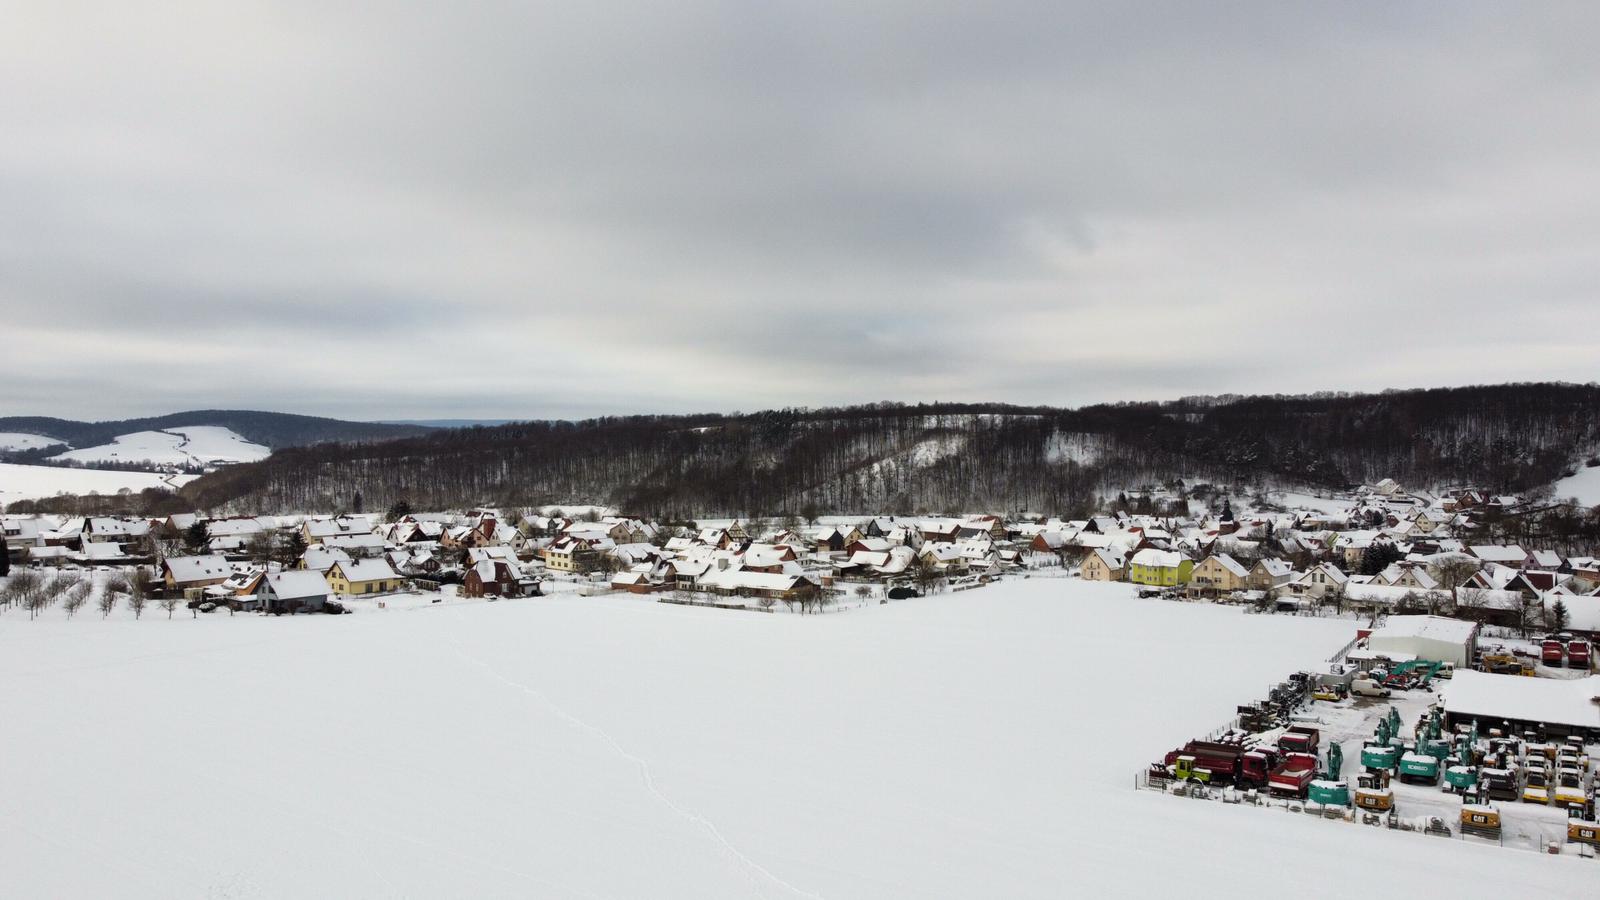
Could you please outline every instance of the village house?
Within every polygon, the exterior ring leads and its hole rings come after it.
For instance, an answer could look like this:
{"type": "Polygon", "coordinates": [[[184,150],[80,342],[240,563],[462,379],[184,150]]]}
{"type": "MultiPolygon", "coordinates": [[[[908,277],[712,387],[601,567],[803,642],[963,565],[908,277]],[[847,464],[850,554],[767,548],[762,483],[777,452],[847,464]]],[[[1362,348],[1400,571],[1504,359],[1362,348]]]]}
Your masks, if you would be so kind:
{"type": "Polygon", "coordinates": [[[204,556],[169,557],[162,561],[161,573],[165,589],[169,591],[180,591],[195,588],[203,588],[222,583],[232,576],[234,571],[231,563],[221,555],[202,555],[204,556]]]}
{"type": "Polygon", "coordinates": [[[1193,567],[1188,583],[1190,595],[1214,598],[1237,591],[1248,589],[1249,569],[1227,554],[1218,553],[1207,557],[1193,567]]]}
{"type": "Polygon", "coordinates": [[[1517,545],[1473,545],[1467,547],[1467,552],[1485,563],[1493,563],[1519,569],[1532,563],[1531,557],[1524,549],[1517,545]]]}
{"type": "Polygon", "coordinates": [[[1080,575],[1083,579],[1098,581],[1122,581],[1126,573],[1126,558],[1117,550],[1106,548],[1092,550],[1086,557],[1080,569],[1080,575]]]}
{"type": "Polygon", "coordinates": [[[1287,584],[1292,576],[1292,567],[1287,561],[1274,558],[1264,558],[1257,561],[1250,571],[1247,589],[1271,592],[1287,584]]]}
{"type": "Polygon", "coordinates": [[[943,520],[931,520],[918,523],[917,528],[921,538],[926,543],[953,543],[959,536],[960,526],[959,522],[943,520]]]}
{"type": "Polygon", "coordinates": [[[614,546],[608,538],[590,540],[566,535],[550,543],[543,551],[546,568],[552,571],[570,573],[586,573],[594,571],[600,567],[602,554],[614,546]]]}
{"type": "Polygon", "coordinates": [[[150,522],[142,519],[127,519],[104,517],[91,517],[85,520],[81,533],[81,539],[84,543],[108,541],[122,543],[140,540],[148,536],[151,530],[150,522]]]}
{"type": "Polygon", "coordinates": [[[302,534],[307,544],[322,543],[333,537],[373,533],[373,527],[370,521],[363,517],[345,516],[327,518],[317,517],[307,519],[302,524],[302,534]]]}
{"type": "Polygon", "coordinates": [[[750,571],[731,567],[727,569],[715,569],[707,573],[699,579],[699,588],[720,594],[790,601],[811,598],[821,592],[820,584],[810,576],[795,573],[777,574],[750,571]]]}
{"type": "Polygon", "coordinates": [[[307,548],[302,554],[296,565],[298,569],[315,571],[321,574],[326,573],[337,562],[348,562],[352,560],[351,555],[342,550],[329,548],[320,545],[315,545],[307,548]]]}
{"type": "Polygon", "coordinates": [[[1135,553],[1129,561],[1128,580],[1140,585],[1171,587],[1186,583],[1190,578],[1194,565],[1193,561],[1180,552],[1146,548],[1135,553]]]}
{"type": "Polygon", "coordinates": [[[325,607],[330,595],[330,584],[319,572],[308,570],[289,570],[270,574],[263,578],[257,595],[263,611],[273,614],[322,611],[325,607]]]}
{"type": "Polygon", "coordinates": [[[401,587],[403,580],[393,569],[386,558],[334,562],[326,574],[326,580],[334,593],[345,595],[360,595],[393,592],[401,587]]]}
{"type": "Polygon", "coordinates": [[[1342,570],[1330,563],[1320,563],[1290,581],[1286,586],[1289,592],[1297,596],[1320,599],[1342,589],[1349,583],[1349,578],[1342,570]]]}
{"type": "Polygon", "coordinates": [[[462,592],[465,596],[474,598],[487,596],[512,597],[522,596],[528,581],[517,563],[506,559],[484,558],[470,565],[462,581],[462,592]]]}
{"type": "Polygon", "coordinates": [[[967,560],[955,544],[941,541],[925,541],[918,555],[918,561],[920,565],[943,574],[964,574],[967,569],[967,560]]]}

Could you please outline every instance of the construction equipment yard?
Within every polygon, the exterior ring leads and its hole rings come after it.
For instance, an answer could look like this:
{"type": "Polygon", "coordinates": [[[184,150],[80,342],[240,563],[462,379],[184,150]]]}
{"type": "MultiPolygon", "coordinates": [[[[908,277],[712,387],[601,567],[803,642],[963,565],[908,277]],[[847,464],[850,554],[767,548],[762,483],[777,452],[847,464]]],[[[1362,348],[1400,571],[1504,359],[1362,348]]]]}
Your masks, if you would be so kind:
{"type": "Polygon", "coordinates": [[[1269,690],[1265,699],[1239,706],[1237,717],[1201,738],[1179,746],[1136,776],[1136,786],[1175,795],[1326,818],[1331,821],[1547,853],[1594,858],[1600,850],[1600,825],[1596,825],[1595,761],[1600,755],[1600,679],[1585,669],[1550,672],[1533,663],[1546,677],[1507,674],[1501,647],[1473,651],[1471,668],[1422,659],[1372,659],[1365,635],[1318,672],[1296,672],[1269,690]]]}

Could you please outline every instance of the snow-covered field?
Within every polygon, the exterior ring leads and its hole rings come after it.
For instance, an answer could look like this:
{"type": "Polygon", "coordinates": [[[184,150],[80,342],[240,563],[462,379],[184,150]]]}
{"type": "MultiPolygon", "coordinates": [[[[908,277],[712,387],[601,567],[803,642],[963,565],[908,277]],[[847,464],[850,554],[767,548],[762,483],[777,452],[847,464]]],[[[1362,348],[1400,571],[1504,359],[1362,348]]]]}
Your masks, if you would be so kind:
{"type": "Polygon", "coordinates": [[[53,459],[91,463],[107,461],[130,462],[148,461],[160,465],[207,465],[217,462],[242,462],[259,460],[270,454],[270,448],[250,442],[230,429],[216,426],[184,426],[163,431],[146,431],[117,436],[110,444],[76,449],[57,455],[53,459]]]}
{"type": "Polygon", "coordinates": [[[6,432],[0,432],[0,451],[33,450],[64,443],[58,440],[44,436],[26,433],[6,432]]]}
{"type": "Polygon", "coordinates": [[[1133,791],[1133,773],[1162,751],[1220,722],[1292,668],[1316,664],[1348,638],[1349,622],[1247,615],[1219,607],[1134,600],[1128,586],[1039,579],[808,618],[677,607],[621,596],[432,605],[340,617],[116,617],[0,614],[0,719],[10,740],[0,741],[0,867],[9,896],[91,897],[293,896],[782,897],[1234,897],[1242,894],[1468,896],[1568,896],[1595,877],[1595,864],[1133,791]]]}
{"type": "Polygon", "coordinates": [[[1600,467],[1580,466],[1575,474],[1556,482],[1553,489],[1553,497],[1560,499],[1575,497],[1584,505],[1600,505],[1600,467]]]}
{"type": "Polygon", "coordinates": [[[8,504],[18,500],[50,497],[62,492],[76,494],[97,493],[110,496],[125,488],[135,492],[151,487],[178,487],[196,477],[186,475],[166,476],[155,473],[69,468],[0,463],[0,504],[8,504]]]}

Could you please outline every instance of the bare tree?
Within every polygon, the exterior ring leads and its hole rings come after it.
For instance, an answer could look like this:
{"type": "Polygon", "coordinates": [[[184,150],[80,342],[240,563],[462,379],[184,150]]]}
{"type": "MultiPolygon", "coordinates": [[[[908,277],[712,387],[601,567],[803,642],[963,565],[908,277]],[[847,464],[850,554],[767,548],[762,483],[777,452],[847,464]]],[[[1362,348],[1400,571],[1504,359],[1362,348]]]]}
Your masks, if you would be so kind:
{"type": "Polygon", "coordinates": [[[152,580],[148,572],[141,567],[133,570],[128,579],[128,606],[134,613],[137,621],[142,615],[142,611],[147,605],[150,598],[152,580]]]}
{"type": "Polygon", "coordinates": [[[118,594],[109,583],[103,590],[97,601],[97,609],[102,612],[103,619],[108,617],[110,612],[114,610],[117,602],[118,594]]]}
{"type": "Polygon", "coordinates": [[[0,591],[0,602],[9,607],[13,603],[26,606],[27,602],[26,598],[38,587],[41,578],[38,574],[27,571],[21,571],[9,577],[5,586],[0,591]]]}
{"type": "Polygon", "coordinates": [[[29,612],[30,621],[33,620],[53,602],[61,588],[58,583],[64,579],[58,578],[40,579],[28,592],[23,598],[23,604],[29,612]]]}
{"type": "Polygon", "coordinates": [[[175,592],[169,591],[164,594],[158,602],[161,608],[168,613],[169,620],[171,619],[176,608],[182,600],[182,597],[175,592]]]}
{"type": "Polygon", "coordinates": [[[80,578],[69,589],[63,599],[63,607],[66,611],[69,619],[73,618],[77,612],[85,605],[93,588],[92,581],[86,578],[80,578]]]}
{"type": "Polygon", "coordinates": [[[1479,567],[1477,561],[1464,557],[1452,557],[1438,564],[1435,568],[1439,585],[1443,590],[1452,591],[1464,587],[1477,571],[1479,567]]]}

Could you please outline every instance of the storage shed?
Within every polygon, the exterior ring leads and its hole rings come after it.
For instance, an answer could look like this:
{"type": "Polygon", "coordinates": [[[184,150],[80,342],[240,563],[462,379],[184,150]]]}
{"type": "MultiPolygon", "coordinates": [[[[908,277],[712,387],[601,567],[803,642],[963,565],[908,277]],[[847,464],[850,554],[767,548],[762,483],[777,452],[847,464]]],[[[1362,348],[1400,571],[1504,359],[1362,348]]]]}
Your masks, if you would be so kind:
{"type": "Polygon", "coordinates": [[[1453,678],[1441,691],[1447,725],[1451,728],[1477,721],[1482,728],[1510,726],[1510,734],[1534,727],[1553,737],[1578,734],[1590,740],[1600,738],[1600,676],[1593,675],[1579,679],[1550,679],[1457,670],[1453,678]]]}
{"type": "Polygon", "coordinates": [[[1434,616],[1416,615],[1412,616],[1390,616],[1384,625],[1374,631],[1368,639],[1367,649],[1374,654],[1383,654],[1394,658],[1405,657],[1433,661],[1451,662],[1458,667],[1467,666],[1473,660],[1478,626],[1471,622],[1434,616]]]}

